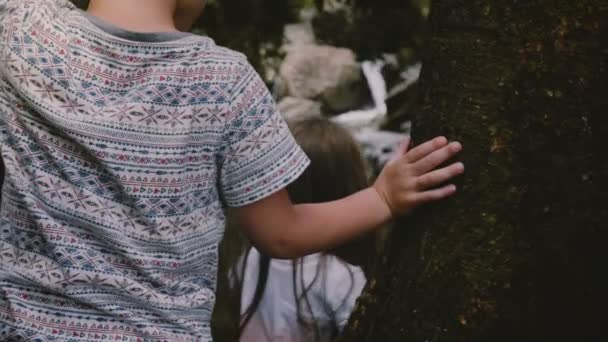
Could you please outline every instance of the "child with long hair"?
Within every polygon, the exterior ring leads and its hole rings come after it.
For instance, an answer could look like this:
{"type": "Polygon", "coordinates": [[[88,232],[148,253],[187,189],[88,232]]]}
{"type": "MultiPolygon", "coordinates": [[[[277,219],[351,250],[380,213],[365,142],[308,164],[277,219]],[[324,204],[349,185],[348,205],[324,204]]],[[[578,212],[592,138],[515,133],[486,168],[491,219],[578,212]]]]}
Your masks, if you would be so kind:
{"type": "MultiPolygon", "coordinates": [[[[374,247],[374,234],[369,234],[335,249],[291,260],[272,259],[260,253],[253,247],[249,247],[236,271],[240,273],[242,291],[241,298],[241,341],[330,341],[335,339],[346,323],[356,300],[366,282],[365,274],[369,269],[374,247]]],[[[290,127],[295,138],[311,161],[309,168],[286,189],[294,203],[322,203],[342,198],[368,187],[366,165],[358,146],[347,131],[326,119],[312,118],[295,122],[290,127]]]]}

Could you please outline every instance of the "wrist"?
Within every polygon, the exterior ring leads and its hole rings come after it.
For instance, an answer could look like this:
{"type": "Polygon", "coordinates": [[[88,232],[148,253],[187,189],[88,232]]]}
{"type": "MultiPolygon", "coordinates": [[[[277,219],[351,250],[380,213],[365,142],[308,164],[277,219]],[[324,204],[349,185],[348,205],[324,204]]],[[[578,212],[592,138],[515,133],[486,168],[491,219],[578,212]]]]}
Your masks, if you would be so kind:
{"type": "Polygon", "coordinates": [[[391,220],[395,217],[394,211],[390,205],[385,193],[382,188],[375,184],[369,188],[370,196],[372,196],[377,204],[378,211],[380,216],[384,218],[383,223],[385,223],[391,220]]]}

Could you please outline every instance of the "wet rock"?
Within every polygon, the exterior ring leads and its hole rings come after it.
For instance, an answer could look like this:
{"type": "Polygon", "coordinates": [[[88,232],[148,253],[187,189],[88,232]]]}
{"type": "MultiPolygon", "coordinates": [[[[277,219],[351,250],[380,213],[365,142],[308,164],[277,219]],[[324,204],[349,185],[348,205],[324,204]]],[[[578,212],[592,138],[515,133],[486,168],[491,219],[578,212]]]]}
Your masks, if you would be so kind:
{"type": "Polygon", "coordinates": [[[379,60],[374,62],[366,61],[362,63],[362,69],[366,80],[366,84],[369,88],[369,93],[371,94],[372,104],[368,107],[343,113],[334,117],[334,121],[346,127],[352,131],[368,128],[378,129],[384,121],[387,113],[387,107],[385,101],[387,93],[386,84],[381,71],[385,63],[379,60]]]}
{"type": "Polygon", "coordinates": [[[349,1],[341,0],[325,0],[323,1],[322,2],[322,11],[328,13],[333,13],[341,11],[351,11],[353,7],[349,3],[349,1]]]}
{"type": "Polygon", "coordinates": [[[366,85],[362,75],[360,65],[356,60],[355,54],[348,49],[317,45],[293,45],[289,47],[287,55],[280,69],[280,75],[284,82],[289,96],[320,101],[328,112],[340,112],[359,107],[365,97],[366,85]]]}
{"type": "Polygon", "coordinates": [[[299,98],[293,97],[284,97],[278,104],[278,108],[282,115],[286,120],[291,121],[299,119],[305,119],[307,118],[321,116],[321,103],[313,100],[299,98]]]}
{"type": "Polygon", "coordinates": [[[315,37],[312,26],[310,22],[306,21],[306,22],[291,24],[286,25],[284,31],[284,42],[285,46],[284,48],[288,49],[292,46],[303,45],[308,45],[315,44],[315,37]]]}

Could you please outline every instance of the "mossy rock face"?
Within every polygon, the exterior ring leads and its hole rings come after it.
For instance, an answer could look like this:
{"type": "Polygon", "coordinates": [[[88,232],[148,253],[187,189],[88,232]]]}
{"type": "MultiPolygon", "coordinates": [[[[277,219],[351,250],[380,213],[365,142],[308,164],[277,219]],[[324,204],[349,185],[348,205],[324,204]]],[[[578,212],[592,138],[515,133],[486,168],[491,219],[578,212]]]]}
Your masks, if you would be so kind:
{"type": "Polygon", "coordinates": [[[441,133],[460,141],[465,145],[461,158],[468,171],[458,180],[459,194],[450,200],[430,206],[397,223],[380,270],[373,276],[346,331],[345,341],[448,341],[452,342],[571,341],[605,341],[603,296],[606,288],[600,280],[608,257],[604,243],[608,238],[605,223],[608,216],[606,181],[608,157],[598,149],[599,137],[608,133],[605,116],[608,105],[605,89],[608,79],[608,60],[604,56],[608,35],[607,8],[601,1],[583,0],[572,2],[497,0],[438,0],[433,2],[430,21],[432,33],[429,54],[425,56],[420,88],[422,106],[414,118],[415,139],[422,141],[441,133]]]}

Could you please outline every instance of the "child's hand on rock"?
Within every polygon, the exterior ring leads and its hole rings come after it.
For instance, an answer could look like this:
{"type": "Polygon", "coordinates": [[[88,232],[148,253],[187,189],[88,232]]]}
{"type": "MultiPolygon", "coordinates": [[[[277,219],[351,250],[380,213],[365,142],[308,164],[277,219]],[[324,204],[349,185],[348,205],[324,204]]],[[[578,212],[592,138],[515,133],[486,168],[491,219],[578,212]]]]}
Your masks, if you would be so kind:
{"type": "Polygon", "coordinates": [[[452,158],[462,150],[462,145],[457,142],[450,142],[444,137],[438,137],[408,151],[410,140],[406,139],[400,146],[396,154],[383,169],[373,186],[388,206],[393,216],[408,214],[415,208],[423,204],[443,199],[455,193],[457,186],[450,184],[437,188],[438,186],[463,173],[464,167],[463,163],[457,162],[442,168],[436,169],[441,165],[452,158]]]}

